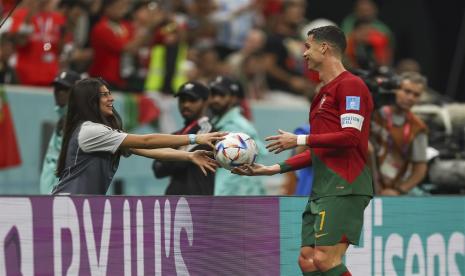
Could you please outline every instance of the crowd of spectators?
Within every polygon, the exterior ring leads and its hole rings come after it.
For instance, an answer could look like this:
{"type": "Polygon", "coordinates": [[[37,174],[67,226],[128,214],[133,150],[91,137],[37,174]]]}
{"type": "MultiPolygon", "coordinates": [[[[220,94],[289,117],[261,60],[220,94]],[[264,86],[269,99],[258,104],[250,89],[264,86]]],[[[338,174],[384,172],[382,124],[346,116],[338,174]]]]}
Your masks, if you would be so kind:
{"type": "MultiPolygon", "coordinates": [[[[90,77],[101,77],[107,81],[110,89],[127,93],[150,93],[163,110],[163,97],[171,98],[185,82],[192,81],[207,85],[219,75],[229,76],[240,81],[244,92],[240,99],[273,100],[281,104],[306,103],[318,89],[319,78],[316,72],[309,71],[303,56],[306,34],[311,28],[332,24],[341,26],[347,37],[347,48],[344,62],[347,68],[371,71],[384,66],[395,68],[399,74],[403,72],[420,72],[421,68],[414,59],[405,59],[394,65],[395,36],[388,26],[379,20],[377,6],[373,0],[356,0],[352,12],[340,22],[332,22],[323,18],[310,20],[304,16],[308,3],[304,0],[81,0],[24,0],[16,7],[16,1],[4,0],[0,6],[5,22],[0,31],[0,83],[39,86],[50,86],[59,72],[71,70],[90,77]]],[[[434,101],[435,93],[423,93],[422,97],[434,101]]],[[[250,113],[244,115],[250,119],[250,113]]]]}
{"type": "MultiPolygon", "coordinates": [[[[173,94],[185,82],[194,80],[206,84],[218,75],[227,75],[240,79],[245,89],[247,99],[261,99],[281,93],[300,96],[312,92],[318,77],[307,69],[303,57],[303,38],[309,26],[314,26],[305,16],[307,2],[303,0],[179,0],[173,1],[151,0],[23,0],[17,7],[0,31],[0,79],[1,83],[41,86],[49,86],[59,71],[71,70],[94,77],[103,77],[116,90],[135,93],[156,91],[165,94],[173,94]]],[[[341,23],[348,37],[347,63],[354,67],[363,66],[359,58],[373,60],[380,65],[389,65],[392,61],[393,37],[388,27],[378,20],[376,6],[371,0],[357,0],[353,12],[341,23]]],[[[14,7],[15,1],[2,1],[2,12],[4,16],[14,7]]]]}

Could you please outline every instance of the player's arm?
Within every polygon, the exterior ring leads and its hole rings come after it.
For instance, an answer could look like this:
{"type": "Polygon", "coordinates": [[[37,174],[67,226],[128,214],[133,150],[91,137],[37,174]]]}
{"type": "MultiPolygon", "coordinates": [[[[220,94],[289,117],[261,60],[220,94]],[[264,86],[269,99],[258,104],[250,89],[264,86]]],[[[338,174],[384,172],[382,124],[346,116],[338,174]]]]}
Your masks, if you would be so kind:
{"type": "Polygon", "coordinates": [[[338,86],[336,97],[340,114],[340,118],[341,130],[332,133],[316,134],[311,134],[305,137],[305,144],[312,148],[319,147],[344,148],[353,147],[357,146],[360,142],[362,127],[368,127],[368,122],[365,122],[365,120],[369,121],[371,115],[372,103],[368,89],[364,83],[358,79],[353,79],[345,81],[338,86]]]}
{"type": "Polygon", "coordinates": [[[292,133],[279,130],[280,135],[270,136],[264,140],[271,142],[266,146],[269,151],[277,154],[285,150],[293,148],[297,146],[322,147],[341,148],[353,147],[359,144],[361,131],[353,128],[344,128],[340,131],[331,133],[303,135],[296,135],[292,133]]]}
{"type": "Polygon", "coordinates": [[[271,166],[266,166],[262,164],[256,163],[255,163],[251,165],[248,164],[233,168],[231,171],[232,173],[240,175],[254,176],[265,175],[274,175],[281,172],[281,168],[279,164],[269,165],[271,166]]]}
{"type": "Polygon", "coordinates": [[[311,165],[311,154],[310,149],[308,149],[298,154],[293,156],[284,161],[284,162],[280,163],[281,171],[279,172],[283,173],[285,172],[298,170],[307,167],[311,165]]]}
{"type": "Polygon", "coordinates": [[[341,130],[336,132],[320,134],[311,134],[306,137],[306,144],[312,148],[321,148],[325,147],[338,148],[344,148],[355,147],[359,144],[363,126],[367,127],[369,125],[364,120],[370,120],[372,105],[370,94],[365,84],[360,79],[352,79],[342,82],[337,89],[336,98],[340,114],[341,130]]]}
{"type": "Polygon", "coordinates": [[[311,165],[311,154],[309,149],[296,155],[289,158],[285,161],[281,163],[268,166],[263,165],[255,163],[252,165],[246,165],[239,167],[234,168],[231,173],[242,175],[252,176],[265,175],[274,175],[280,173],[284,173],[289,171],[298,170],[307,167],[311,165]]]}
{"type": "Polygon", "coordinates": [[[198,150],[193,152],[189,152],[177,150],[169,148],[153,149],[134,149],[134,148],[130,150],[134,154],[145,157],[149,158],[162,160],[169,161],[189,161],[197,165],[202,171],[206,175],[208,171],[214,172],[217,166],[215,160],[211,159],[212,153],[207,151],[202,150],[198,150]]]}
{"type": "Polygon", "coordinates": [[[279,153],[287,149],[293,148],[297,146],[304,145],[314,148],[321,147],[341,148],[356,147],[360,142],[361,132],[366,117],[368,121],[371,114],[372,104],[370,95],[368,89],[361,80],[354,79],[348,80],[340,84],[338,88],[337,95],[338,109],[340,113],[340,119],[341,129],[335,132],[320,134],[297,135],[279,130],[279,135],[267,137],[266,140],[271,142],[267,146],[268,150],[272,152],[279,153]]]}
{"type": "Polygon", "coordinates": [[[350,127],[346,127],[340,131],[331,133],[319,134],[310,134],[305,137],[306,143],[309,147],[315,148],[319,147],[321,148],[325,147],[338,148],[343,148],[354,147],[358,145],[360,141],[361,131],[361,127],[360,130],[350,127]]]}

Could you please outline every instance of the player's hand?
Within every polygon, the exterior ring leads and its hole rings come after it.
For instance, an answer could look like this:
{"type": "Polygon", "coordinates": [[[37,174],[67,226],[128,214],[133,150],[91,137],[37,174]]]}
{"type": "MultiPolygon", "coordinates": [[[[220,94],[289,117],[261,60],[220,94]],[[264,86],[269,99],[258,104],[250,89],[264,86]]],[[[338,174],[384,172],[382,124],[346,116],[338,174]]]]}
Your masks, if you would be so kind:
{"type": "Polygon", "coordinates": [[[191,162],[195,164],[201,169],[205,176],[206,174],[207,176],[207,171],[214,172],[218,166],[218,164],[216,160],[212,159],[213,155],[213,152],[209,151],[201,150],[195,150],[197,151],[190,152],[188,157],[191,162]]]}
{"type": "Polygon", "coordinates": [[[297,146],[297,136],[298,135],[278,129],[279,135],[271,136],[270,136],[264,139],[267,141],[272,141],[265,147],[267,148],[269,152],[273,152],[277,154],[285,150],[293,148],[297,146]]]}
{"type": "Polygon", "coordinates": [[[270,166],[266,166],[261,164],[255,163],[251,165],[248,164],[233,168],[231,171],[232,173],[240,175],[252,176],[265,175],[272,175],[276,174],[280,172],[280,166],[277,164],[270,166]]]}
{"type": "Polygon", "coordinates": [[[211,132],[213,133],[198,134],[196,137],[196,143],[210,146],[212,148],[214,148],[214,143],[220,140],[223,140],[224,138],[228,133],[226,132],[211,132]]]}

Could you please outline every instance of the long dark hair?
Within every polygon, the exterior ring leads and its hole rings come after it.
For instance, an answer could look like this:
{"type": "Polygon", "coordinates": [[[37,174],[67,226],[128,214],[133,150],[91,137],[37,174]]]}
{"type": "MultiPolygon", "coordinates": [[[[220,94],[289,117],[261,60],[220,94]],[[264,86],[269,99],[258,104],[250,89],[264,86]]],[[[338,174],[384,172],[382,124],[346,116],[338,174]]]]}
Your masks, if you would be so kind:
{"type": "Polygon", "coordinates": [[[99,105],[100,103],[100,90],[102,86],[109,86],[102,78],[89,78],[78,81],[71,89],[68,104],[68,108],[65,120],[63,140],[57,166],[56,174],[59,178],[65,168],[66,157],[70,140],[70,139],[74,131],[82,122],[87,121],[103,124],[117,130],[122,130],[122,119],[113,107],[113,116],[109,117],[106,117],[101,114],[99,105]]]}

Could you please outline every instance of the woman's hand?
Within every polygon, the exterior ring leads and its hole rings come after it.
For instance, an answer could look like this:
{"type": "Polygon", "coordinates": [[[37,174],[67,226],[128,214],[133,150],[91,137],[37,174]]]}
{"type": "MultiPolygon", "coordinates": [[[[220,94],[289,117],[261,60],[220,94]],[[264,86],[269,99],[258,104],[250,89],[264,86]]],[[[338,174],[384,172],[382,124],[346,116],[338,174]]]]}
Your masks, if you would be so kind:
{"type": "Polygon", "coordinates": [[[198,134],[196,137],[196,143],[199,144],[208,145],[212,148],[214,148],[214,143],[220,140],[223,140],[225,135],[229,134],[226,132],[211,132],[213,133],[198,134]]]}
{"type": "Polygon", "coordinates": [[[188,160],[195,164],[201,169],[205,176],[206,175],[208,174],[207,170],[211,172],[215,172],[216,168],[218,167],[218,163],[214,159],[210,158],[213,157],[213,152],[209,151],[201,150],[197,150],[192,152],[188,152],[188,160]]]}

